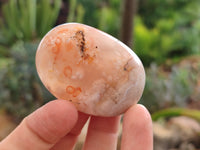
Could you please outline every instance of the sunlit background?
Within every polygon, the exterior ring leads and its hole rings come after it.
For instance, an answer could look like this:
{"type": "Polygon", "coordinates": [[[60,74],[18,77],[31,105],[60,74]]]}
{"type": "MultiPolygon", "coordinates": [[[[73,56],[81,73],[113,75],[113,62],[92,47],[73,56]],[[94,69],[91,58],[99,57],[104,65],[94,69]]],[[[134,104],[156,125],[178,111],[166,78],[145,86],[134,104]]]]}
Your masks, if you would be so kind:
{"type": "MultiPolygon", "coordinates": [[[[135,53],[140,57],[145,67],[146,73],[146,86],[140,102],[147,107],[152,116],[154,128],[154,150],[193,150],[200,149],[200,66],[200,0],[0,0],[0,141],[27,115],[42,105],[55,98],[44,88],[38,77],[35,66],[35,54],[40,40],[50,29],[59,24],[70,22],[77,22],[86,24],[95,27],[108,33],[119,39],[132,48],[135,53]]],[[[81,148],[77,147],[77,150],[81,148]]]]}

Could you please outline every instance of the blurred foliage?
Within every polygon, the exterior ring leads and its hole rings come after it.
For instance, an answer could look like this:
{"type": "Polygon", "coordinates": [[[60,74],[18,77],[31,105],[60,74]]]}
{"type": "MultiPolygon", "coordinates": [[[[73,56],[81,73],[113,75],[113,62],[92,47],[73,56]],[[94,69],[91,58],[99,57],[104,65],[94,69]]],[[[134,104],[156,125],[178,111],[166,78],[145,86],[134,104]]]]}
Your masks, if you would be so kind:
{"type": "Polygon", "coordinates": [[[200,0],[176,0],[178,1],[168,0],[161,1],[159,0],[152,0],[144,1],[144,0],[140,2],[139,13],[135,24],[135,51],[143,61],[147,67],[151,62],[162,63],[168,58],[176,58],[181,56],[185,56],[193,54],[200,54],[200,0]]]}
{"type": "Polygon", "coordinates": [[[85,19],[83,19],[85,14],[85,10],[82,4],[78,3],[80,4],[77,4],[77,0],[70,0],[70,6],[69,10],[70,12],[68,17],[67,18],[67,22],[76,22],[81,23],[85,22],[83,20],[85,19]]]}
{"type": "Polygon", "coordinates": [[[156,112],[152,114],[152,120],[155,121],[162,118],[163,120],[163,118],[167,118],[177,116],[185,116],[190,117],[200,122],[200,111],[198,110],[183,108],[169,108],[167,109],[161,110],[156,112]]]}
{"type": "Polygon", "coordinates": [[[142,21],[140,17],[138,17],[135,19],[134,38],[134,50],[137,54],[142,60],[142,62],[146,65],[150,64],[153,60],[157,59],[158,60],[163,58],[159,58],[163,55],[159,54],[163,51],[158,51],[158,47],[157,46],[159,38],[159,31],[156,29],[147,29],[143,22],[142,21]],[[149,52],[150,51],[152,52],[149,52]]]}
{"type": "Polygon", "coordinates": [[[14,43],[15,40],[32,40],[37,37],[42,37],[54,26],[60,9],[61,1],[61,0],[52,1],[48,0],[10,0],[2,6],[2,10],[3,18],[1,21],[0,25],[1,29],[0,36],[0,43],[5,44],[7,44],[14,43]]]}
{"type": "Polygon", "coordinates": [[[182,15],[186,17],[182,18],[178,19],[183,21],[182,22],[188,21],[194,19],[195,21],[197,16],[198,18],[199,14],[196,12],[199,8],[199,0],[175,0],[177,1],[171,0],[162,0],[164,1],[158,0],[141,0],[139,6],[140,4],[138,11],[143,20],[145,20],[145,24],[149,27],[151,28],[154,27],[159,20],[165,18],[172,18],[172,19],[176,18],[176,15],[181,15],[179,14],[183,13],[182,15]]]}
{"type": "Polygon", "coordinates": [[[9,0],[1,6],[1,10],[3,17],[0,23],[0,84],[0,107],[3,108],[12,115],[15,119],[19,120],[49,100],[53,99],[53,97],[44,87],[41,83],[38,77],[35,66],[35,54],[39,43],[37,39],[39,39],[54,26],[60,9],[61,0],[52,1],[50,0],[9,0]]]}
{"type": "Polygon", "coordinates": [[[195,101],[199,100],[200,94],[198,90],[199,87],[198,87],[200,75],[200,62],[195,70],[191,65],[183,66],[185,67],[172,66],[171,71],[169,72],[165,72],[155,64],[152,64],[148,70],[146,72],[147,77],[146,80],[146,87],[145,87],[143,95],[140,102],[147,106],[151,112],[153,112],[165,107],[178,106],[182,107],[186,106],[187,102],[187,101],[191,99],[195,101]]]}
{"type": "Polygon", "coordinates": [[[0,107],[4,108],[10,113],[18,119],[22,118],[49,100],[53,98],[49,93],[43,86],[39,80],[36,70],[35,65],[35,55],[38,44],[39,43],[25,43],[21,41],[13,45],[11,49],[11,58],[7,59],[1,59],[0,64],[0,83],[1,81],[0,88],[1,93],[0,96],[0,107]]]}
{"type": "Polygon", "coordinates": [[[115,9],[112,9],[112,7],[109,7],[108,6],[101,8],[101,10],[96,14],[97,16],[98,19],[99,17],[99,22],[98,27],[99,29],[108,33],[116,37],[119,37],[120,22],[119,11],[115,9]]]}
{"type": "Polygon", "coordinates": [[[78,22],[93,26],[118,38],[119,37],[120,21],[120,7],[121,1],[117,0],[104,0],[100,1],[96,0],[90,1],[92,0],[70,0],[70,13],[67,19],[67,22],[78,22]]]}

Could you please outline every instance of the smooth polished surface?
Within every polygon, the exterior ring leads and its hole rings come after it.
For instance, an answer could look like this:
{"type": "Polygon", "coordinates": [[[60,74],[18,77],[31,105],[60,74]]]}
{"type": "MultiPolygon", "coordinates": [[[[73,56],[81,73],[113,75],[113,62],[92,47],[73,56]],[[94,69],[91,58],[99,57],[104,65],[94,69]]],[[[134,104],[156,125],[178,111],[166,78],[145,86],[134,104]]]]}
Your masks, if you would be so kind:
{"type": "Polygon", "coordinates": [[[62,99],[70,101],[75,104],[78,110],[85,113],[97,116],[116,116],[126,111],[131,106],[138,102],[143,92],[145,81],[145,74],[143,66],[141,62],[134,52],[120,41],[105,33],[89,26],[76,23],[68,23],[56,27],[46,34],[39,45],[36,56],[36,65],[39,76],[45,86],[53,95],[59,99],[62,99]]]}

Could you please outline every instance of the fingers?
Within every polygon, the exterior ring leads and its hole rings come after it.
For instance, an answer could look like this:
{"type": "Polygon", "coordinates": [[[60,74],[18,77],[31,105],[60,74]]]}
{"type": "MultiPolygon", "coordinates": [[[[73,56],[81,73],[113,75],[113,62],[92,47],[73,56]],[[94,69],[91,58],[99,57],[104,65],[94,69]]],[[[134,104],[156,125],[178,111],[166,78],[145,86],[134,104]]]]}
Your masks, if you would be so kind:
{"type": "Polygon", "coordinates": [[[138,104],[136,105],[131,107],[125,114],[123,120],[123,130],[122,137],[121,150],[153,150],[153,144],[152,125],[151,117],[150,115],[146,108],[143,106],[138,104]]]}
{"type": "Polygon", "coordinates": [[[72,130],[57,143],[51,150],[63,150],[67,148],[67,150],[73,150],[74,147],[77,140],[78,136],[80,133],[84,125],[88,119],[89,117],[90,116],[83,113],[79,112],[78,119],[77,123],[76,124],[72,130]]]}
{"type": "Polygon", "coordinates": [[[118,117],[91,117],[91,119],[89,125],[88,131],[85,143],[83,149],[84,150],[116,150],[118,135],[118,130],[120,119],[119,115],[118,117]]]}
{"type": "Polygon", "coordinates": [[[0,149],[5,150],[48,150],[59,140],[69,132],[73,128],[76,123],[78,116],[77,110],[76,109],[73,104],[63,100],[57,100],[50,102],[39,109],[24,119],[20,125],[0,144],[0,149]]]}

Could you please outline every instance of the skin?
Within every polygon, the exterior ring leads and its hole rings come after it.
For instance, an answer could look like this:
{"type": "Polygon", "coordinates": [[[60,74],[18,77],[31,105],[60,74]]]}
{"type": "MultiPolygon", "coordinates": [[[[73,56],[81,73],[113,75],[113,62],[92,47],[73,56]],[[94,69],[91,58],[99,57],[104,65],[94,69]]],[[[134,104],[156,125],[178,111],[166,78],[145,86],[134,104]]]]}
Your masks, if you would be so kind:
{"type": "MultiPolygon", "coordinates": [[[[25,118],[15,130],[6,138],[0,143],[0,149],[3,150],[69,150],[73,150],[74,147],[77,141],[78,136],[80,133],[82,128],[88,119],[89,117],[88,115],[78,112],[72,103],[62,100],[56,100],[48,103],[31,114],[25,118]]],[[[153,150],[152,122],[149,112],[147,110],[144,106],[138,104],[133,106],[124,114],[123,121],[123,127],[121,145],[121,150],[153,150]]],[[[87,134],[83,150],[116,150],[118,135],[118,130],[121,116],[111,117],[97,117],[91,116],[87,134]]]]}

